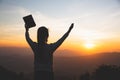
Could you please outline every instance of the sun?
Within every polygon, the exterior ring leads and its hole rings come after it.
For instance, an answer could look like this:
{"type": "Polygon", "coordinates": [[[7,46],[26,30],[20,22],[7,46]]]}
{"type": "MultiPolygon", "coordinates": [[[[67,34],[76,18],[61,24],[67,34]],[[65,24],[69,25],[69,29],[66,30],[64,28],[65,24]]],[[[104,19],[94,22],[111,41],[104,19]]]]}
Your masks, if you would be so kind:
{"type": "Polygon", "coordinates": [[[94,48],[95,46],[95,44],[91,43],[86,43],[85,46],[85,48],[90,49],[94,48]]]}

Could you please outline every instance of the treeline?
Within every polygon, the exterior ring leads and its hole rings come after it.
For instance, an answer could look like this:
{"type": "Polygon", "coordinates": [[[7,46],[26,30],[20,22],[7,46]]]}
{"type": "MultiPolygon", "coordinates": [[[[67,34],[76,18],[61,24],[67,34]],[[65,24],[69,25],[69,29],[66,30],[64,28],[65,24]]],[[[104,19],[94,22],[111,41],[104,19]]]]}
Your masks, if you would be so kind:
{"type": "Polygon", "coordinates": [[[18,73],[20,74],[17,73],[7,69],[1,66],[0,67],[0,80],[31,80],[28,78],[26,78],[23,72],[18,73]]]}
{"type": "MultiPolygon", "coordinates": [[[[87,72],[81,75],[80,76],[79,78],[73,77],[75,78],[62,78],[62,80],[120,80],[120,66],[112,65],[100,65],[99,67],[92,72],[90,73],[91,72],[87,72]]],[[[29,76],[25,77],[27,76],[22,72],[19,73],[19,74],[15,72],[9,70],[1,66],[0,67],[0,80],[28,80],[33,80],[33,78],[31,79],[31,77],[29,76]]],[[[58,80],[60,79],[55,79],[58,80]]]]}
{"type": "Polygon", "coordinates": [[[87,72],[80,76],[80,80],[120,80],[120,66],[112,65],[102,65],[98,67],[95,71],[91,73],[87,72]]]}

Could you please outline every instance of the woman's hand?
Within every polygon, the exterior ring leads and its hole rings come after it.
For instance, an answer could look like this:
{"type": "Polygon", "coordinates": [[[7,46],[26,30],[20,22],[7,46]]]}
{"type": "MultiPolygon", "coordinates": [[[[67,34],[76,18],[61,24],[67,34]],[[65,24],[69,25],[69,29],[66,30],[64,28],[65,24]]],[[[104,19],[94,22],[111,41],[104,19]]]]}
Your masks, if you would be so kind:
{"type": "Polygon", "coordinates": [[[74,25],[74,24],[73,22],[69,28],[68,32],[69,32],[73,29],[74,25]]]}

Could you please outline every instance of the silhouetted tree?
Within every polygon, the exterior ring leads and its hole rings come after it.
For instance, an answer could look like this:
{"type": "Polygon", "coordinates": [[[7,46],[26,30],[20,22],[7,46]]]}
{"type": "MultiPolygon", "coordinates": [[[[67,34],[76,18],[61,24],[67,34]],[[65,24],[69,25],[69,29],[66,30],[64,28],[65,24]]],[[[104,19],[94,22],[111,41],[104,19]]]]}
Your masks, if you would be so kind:
{"type": "Polygon", "coordinates": [[[93,72],[92,76],[93,80],[120,80],[120,67],[114,65],[110,66],[112,65],[100,65],[102,66],[98,66],[100,67],[94,71],[96,72],[93,72]]]}
{"type": "Polygon", "coordinates": [[[25,78],[25,76],[23,72],[20,72],[18,75],[17,73],[7,69],[1,66],[0,67],[0,80],[30,80],[27,78],[25,78]]]}

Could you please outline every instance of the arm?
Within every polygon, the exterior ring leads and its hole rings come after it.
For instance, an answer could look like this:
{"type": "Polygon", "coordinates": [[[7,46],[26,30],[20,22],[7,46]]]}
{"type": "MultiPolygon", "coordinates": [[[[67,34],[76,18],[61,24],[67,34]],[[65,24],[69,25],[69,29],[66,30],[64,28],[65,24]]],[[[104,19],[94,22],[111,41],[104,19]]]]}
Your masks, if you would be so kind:
{"type": "Polygon", "coordinates": [[[54,44],[54,50],[56,50],[64,41],[68,36],[72,29],[74,25],[74,23],[72,23],[68,31],[55,43],[54,44]]]}
{"type": "Polygon", "coordinates": [[[26,40],[31,47],[33,43],[34,42],[30,39],[29,34],[29,29],[25,23],[25,27],[26,31],[25,34],[26,40]]]}

